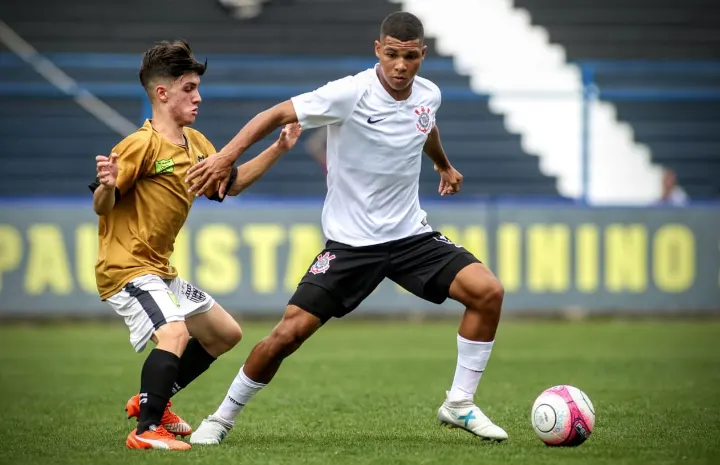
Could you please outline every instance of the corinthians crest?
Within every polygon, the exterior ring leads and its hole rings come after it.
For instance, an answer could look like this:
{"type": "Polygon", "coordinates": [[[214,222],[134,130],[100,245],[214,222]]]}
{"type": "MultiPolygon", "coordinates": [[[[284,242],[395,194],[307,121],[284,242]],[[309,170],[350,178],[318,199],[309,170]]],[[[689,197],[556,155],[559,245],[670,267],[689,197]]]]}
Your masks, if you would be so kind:
{"type": "Polygon", "coordinates": [[[424,134],[426,134],[432,129],[431,110],[423,106],[414,110],[418,117],[416,125],[417,129],[424,134]]]}
{"type": "Polygon", "coordinates": [[[309,272],[315,275],[319,274],[323,274],[330,268],[330,264],[331,260],[336,259],[335,255],[332,255],[328,252],[326,252],[317,256],[317,259],[310,269],[309,272]]]}

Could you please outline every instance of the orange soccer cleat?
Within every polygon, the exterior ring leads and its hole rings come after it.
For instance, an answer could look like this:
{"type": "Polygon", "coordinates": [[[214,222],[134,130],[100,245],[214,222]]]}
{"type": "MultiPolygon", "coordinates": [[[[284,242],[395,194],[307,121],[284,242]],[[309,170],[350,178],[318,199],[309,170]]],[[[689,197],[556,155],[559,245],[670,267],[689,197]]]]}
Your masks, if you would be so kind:
{"type": "MultiPolygon", "coordinates": [[[[192,427],[179,416],[170,410],[171,402],[168,402],[161,420],[162,425],[168,432],[176,435],[185,436],[192,434],[192,427]]],[[[139,418],[140,411],[139,394],[136,394],[128,400],[125,409],[128,415],[128,418],[139,418]]]]}
{"type": "Polygon", "coordinates": [[[175,439],[175,434],[167,431],[162,425],[158,427],[148,430],[141,434],[137,434],[137,429],[134,429],[129,435],[126,441],[126,446],[130,449],[153,449],[176,450],[187,450],[191,449],[191,445],[185,442],[175,439]]]}

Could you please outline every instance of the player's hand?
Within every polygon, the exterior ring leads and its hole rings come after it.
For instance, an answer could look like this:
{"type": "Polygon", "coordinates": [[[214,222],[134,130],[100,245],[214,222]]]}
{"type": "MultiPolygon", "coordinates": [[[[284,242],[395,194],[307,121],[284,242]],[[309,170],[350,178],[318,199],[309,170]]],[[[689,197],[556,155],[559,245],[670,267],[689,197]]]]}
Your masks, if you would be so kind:
{"type": "Polygon", "coordinates": [[[113,153],[108,157],[101,155],[96,156],[97,168],[97,176],[100,184],[113,189],[116,185],[118,174],[118,167],[117,162],[118,154],[113,153]]]}
{"type": "Polygon", "coordinates": [[[233,161],[229,156],[220,153],[209,157],[189,169],[186,181],[189,185],[188,191],[198,196],[205,194],[212,195],[215,191],[215,187],[219,184],[218,193],[221,198],[225,196],[233,161]]]}
{"type": "Polygon", "coordinates": [[[456,169],[451,166],[445,169],[439,169],[436,164],[434,167],[435,171],[439,173],[441,178],[438,191],[441,196],[456,194],[461,188],[463,177],[456,169]]]}
{"type": "Polygon", "coordinates": [[[299,123],[292,123],[286,125],[282,130],[279,138],[276,143],[279,148],[284,151],[288,151],[294,147],[302,133],[302,129],[299,123]]]}

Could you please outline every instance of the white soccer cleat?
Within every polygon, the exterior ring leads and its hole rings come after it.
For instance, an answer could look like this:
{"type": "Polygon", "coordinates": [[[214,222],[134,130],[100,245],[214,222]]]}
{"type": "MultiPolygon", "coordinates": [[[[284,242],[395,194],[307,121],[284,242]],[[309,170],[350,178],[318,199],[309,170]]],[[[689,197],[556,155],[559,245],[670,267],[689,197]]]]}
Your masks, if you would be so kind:
{"type": "Polygon", "coordinates": [[[508,435],[504,430],[493,423],[474,403],[472,398],[457,400],[450,400],[446,398],[445,402],[440,407],[437,415],[441,425],[451,428],[458,428],[463,429],[481,438],[496,441],[502,441],[507,439],[508,435]]]}
{"type": "Polygon", "coordinates": [[[197,429],[192,434],[189,440],[190,444],[211,445],[218,445],[226,437],[234,425],[234,423],[213,415],[210,415],[207,419],[203,420],[197,429]]]}

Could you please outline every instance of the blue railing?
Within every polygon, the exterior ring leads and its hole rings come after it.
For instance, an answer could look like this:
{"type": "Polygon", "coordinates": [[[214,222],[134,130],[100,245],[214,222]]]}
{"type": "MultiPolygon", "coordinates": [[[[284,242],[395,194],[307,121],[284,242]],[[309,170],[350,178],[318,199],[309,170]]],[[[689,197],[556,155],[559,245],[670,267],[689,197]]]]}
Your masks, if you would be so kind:
{"type": "MultiPolygon", "coordinates": [[[[595,60],[576,62],[582,77],[582,139],[581,147],[583,192],[586,200],[588,191],[592,104],[597,99],[612,101],[720,101],[720,61],[615,61],[595,60]],[[668,78],[670,83],[609,86],[602,85],[603,77],[637,77],[642,75],[668,78]],[[682,76],[701,80],[701,85],[683,83],[682,76]]],[[[72,76],[78,70],[118,70],[117,78],[112,82],[79,82],[62,91],[39,77],[36,83],[7,78],[11,73],[30,69],[22,59],[12,53],[0,53],[0,96],[50,97],[75,96],[86,90],[101,98],[138,98],[143,102],[139,121],[144,120],[151,112],[144,92],[137,83],[138,56],[125,54],[69,53],[48,54],[47,58],[72,76]]],[[[269,75],[301,67],[309,67],[320,71],[326,80],[354,73],[374,65],[375,60],[371,58],[341,58],[232,55],[207,55],[209,68],[213,73],[232,71],[233,80],[242,81],[241,72],[266,71],[269,75]]],[[[325,81],[303,84],[271,83],[203,84],[202,94],[204,99],[281,100],[313,89],[325,81]]],[[[473,92],[469,86],[446,86],[441,83],[444,101],[485,101],[493,95],[473,92]]],[[[553,100],[579,97],[577,92],[530,92],[502,93],[503,97],[511,97],[553,100]]],[[[424,60],[423,71],[427,73],[454,73],[453,61],[447,58],[432,58],[424,60]]]]}
{"type": "Polygon", "coordinates": [[[638,60],[627,61],[601,60],[589,60],[576,62],[581,72],[583,89],[582,122],[582,144],[581,153],[583,200],[587,201],[589,181],[590,151],[590,127],[592,119],[592,102],[598,99],[617,102],[626,101],[720,101],[720,61],[660,61],[638,60]],[[597,77],[600,73],[611,74],[615,76],[632,76],[652,74],[657,77],[670,75],[701,76],[711,79],[712,85],[698,88],[684,85],[677,86],[631,87],[622,87],[604,88],[598,84],[597,77]]]}

